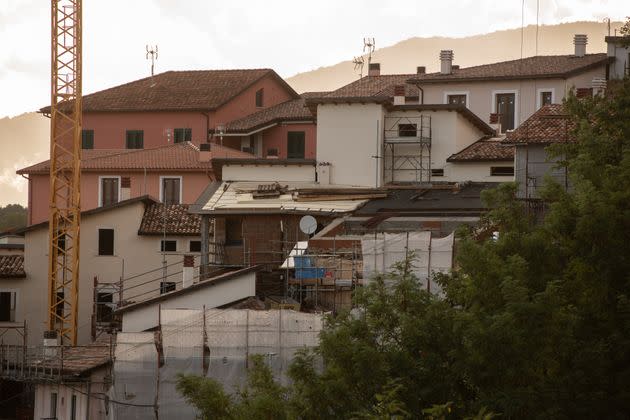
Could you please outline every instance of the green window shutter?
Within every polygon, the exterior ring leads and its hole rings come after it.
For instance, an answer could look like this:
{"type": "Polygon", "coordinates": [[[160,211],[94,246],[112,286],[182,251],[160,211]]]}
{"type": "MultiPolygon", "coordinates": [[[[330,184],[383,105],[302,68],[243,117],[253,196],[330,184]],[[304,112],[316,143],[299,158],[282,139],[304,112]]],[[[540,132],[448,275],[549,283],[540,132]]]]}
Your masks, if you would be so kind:
{"type": "Polygon", "coordinates": [[[190,128],[186,128],[184,137],[185,141],[192,141],[192,129],[190,128]]]}
{"type": "Polygon", "coordinates": [[[82,130],[82,149],[93,149],[94,147],[94,130],[82,130]]]}
{"type": "Polygon", "coordinates": [[[184,129],[180,128],[175,128],[174,131],[174,143],[179,143],[184,141],[184,129]]]}
{"type": "Polygon", "coordinates": [[[127,130],[126,135],[126,149],[143,149],[143,130],[127,130]]]}
{"type": "Polygon", "coordinates": [[[305,159],[305,132],[302,131],[298,132],[288,131],[287,146],[287,159],[305,159]]]}

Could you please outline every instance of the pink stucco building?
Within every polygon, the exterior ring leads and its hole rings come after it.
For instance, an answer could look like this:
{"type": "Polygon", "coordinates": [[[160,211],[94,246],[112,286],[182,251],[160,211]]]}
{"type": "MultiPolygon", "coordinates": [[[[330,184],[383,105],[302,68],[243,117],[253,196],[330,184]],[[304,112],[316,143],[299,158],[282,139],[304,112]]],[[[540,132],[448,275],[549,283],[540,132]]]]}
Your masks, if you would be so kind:
{"type": "MultiPolygon", "coordinates": [[[[148,194],[169,202],[188,204],[194,202],[209,182],[216,179],[211,162],[212,157],[245,159],[258,157],[315,159],[315,120],[304,106],[304,101],[277,73],[269,69],[246,69],[242,70],[170,71],[84,96],[83,101],[81,207],[86,210],[125,199],[148,194]]],[[[48,216],[49,182],[49,160],[17,171],[29,179],[28,203],[30,224],[46,220],[48,216]]],[[[39,111],[46,115],[51,111],[48,107],[39,111]]]]}

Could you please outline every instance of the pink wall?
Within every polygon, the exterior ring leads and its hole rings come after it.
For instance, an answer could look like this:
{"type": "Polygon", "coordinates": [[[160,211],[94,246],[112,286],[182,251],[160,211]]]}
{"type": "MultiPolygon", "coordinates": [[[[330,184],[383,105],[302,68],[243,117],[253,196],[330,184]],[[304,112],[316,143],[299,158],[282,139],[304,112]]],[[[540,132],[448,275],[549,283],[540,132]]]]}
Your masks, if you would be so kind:
{"type": "Polygon", "coordinates": [[[85,113],[83,119],[83,129],[94,129],[94,149],[126,149],[126,130],[144,130],[144,148],[151,148],[170,144],[174,142],[172,128],[192,128],[192,142],[198,144],[205,141],[207,137],[207,116],[199,112],[128,112],[124,113],[85,113]],[[167,138],[166,129],[171,129],[171,138],[169,143],[167,138]]]}
{"type": "MultiPolygon", "coordinates": [[[[83,172],[81,179],[81,207],[83,211],[98,207],[99,176],[118,176],[131,178],[131,198],[147,194],[159,200],[160,176],[182,176],[182,203],[187,204],[194,203],[212,179],[211,175],[201,172],[148,172],[146,178],[146,191],[145,187],[145,178],[143,173],[135,172],[104,172],[100,173],[90,172],[83,172]]],[[[30,184],[34,199],[32,204],[29,208],[29,224],[36,224],[48,219],[49,179],[48,175],[32,175],[30,184]]]]}
{"type": "Polygon", "coordinates": [[[238,119],[256,112],[262,109],[284,102],[293,98],[290,93],[278,79],[270,75],[255,83],[247,89],[220,108],[215,111],[214,117],[211,121],[211,127],[215,127],[219,123],[226,123],[238,119]],[[262,88],[264,89],[264,93],[263,108],[257,108],[255,105],[255,92],[262,88]]]}
{"type": "MultiPolygon", "coordinates": [[[[255,94],[257,90],[264,88],[264,107],[268,107],[288,100],[292,98],[290,94],[286,89],[275,77],[267,76],[251,86],[239,95],[215,111],[205,112],[97,112],[85,113],[83,117],[83,129],[89,129],[94,130],[94,148],[99,149],[124,149],[126,145],[126,130],[144,130],[144,148],[150,148],[169,144],[166,130],[177,128],[192,128],[192,143],[199,144],[207,140],[208,120],[210,128],[215,128],[217,124],[224,124],[261,110],[255,106],[255,94]]],[[[171,132],[171,142],[175,133],[171,132]]]]}
{"type": "Polygon", "coordinates": [[[263,156],[266,156],[267,150],[270,148],[277,148],[279,153],[279,159],[287,159],[287,136],[289,131],[305,131],[305,159],[316,159],[316,124],[312,123],[308,124],[292,124],[275,126],[263,132],[263,156]]]}

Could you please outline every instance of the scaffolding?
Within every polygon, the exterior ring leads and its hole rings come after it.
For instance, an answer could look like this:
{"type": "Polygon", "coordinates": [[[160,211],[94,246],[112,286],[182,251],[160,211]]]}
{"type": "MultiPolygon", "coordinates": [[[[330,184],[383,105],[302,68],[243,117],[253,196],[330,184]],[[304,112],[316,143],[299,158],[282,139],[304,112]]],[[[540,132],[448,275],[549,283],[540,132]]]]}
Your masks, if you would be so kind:
{"type": "Polygon", "coordinates": [[[431,116],[420,115],[418,116],[386,116],[384,122],[383,151],[382,156],[384,160],[383,170],[386,183],[417,183],[421,184],[430,183],[431,179],[431,149],[432,133],[431,116]]]}

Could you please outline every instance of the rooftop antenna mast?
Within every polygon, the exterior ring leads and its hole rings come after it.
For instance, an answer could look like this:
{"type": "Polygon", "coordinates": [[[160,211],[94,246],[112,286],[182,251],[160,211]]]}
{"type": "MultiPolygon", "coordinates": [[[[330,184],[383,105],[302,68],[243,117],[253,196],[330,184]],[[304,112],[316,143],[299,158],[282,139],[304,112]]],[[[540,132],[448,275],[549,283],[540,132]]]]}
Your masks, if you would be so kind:
{"type": "Polygon", "coordinates": [[[357,56],[359,57],[354,57],[352,61],[354,65],[354,71],[359,70],[358,73],[360,78],[362,78],[362,74],[364,63],[364,58],[361,56],[357,56]]]}
{"type": "Polygon", "coordinates": [[[375,48],[375,38],[371,37],[373,38],[364,38],[363,41],[364,42],[363,53],[365,54],[367,50],[367,54],[368,68],[371,63],[372,57],[372,53],[374,52],[375,48]]]}
{"type": "Polygon", "coordinates": [[[149,60],[149,56],[150,56],[151,64],[151,76],[155,75],[154,74],[154,66],[155,60],[159,59],[158,58],[158,47],[157,45],[149,47],[147,44],[146,49],[146,59],[149,60]]]}

